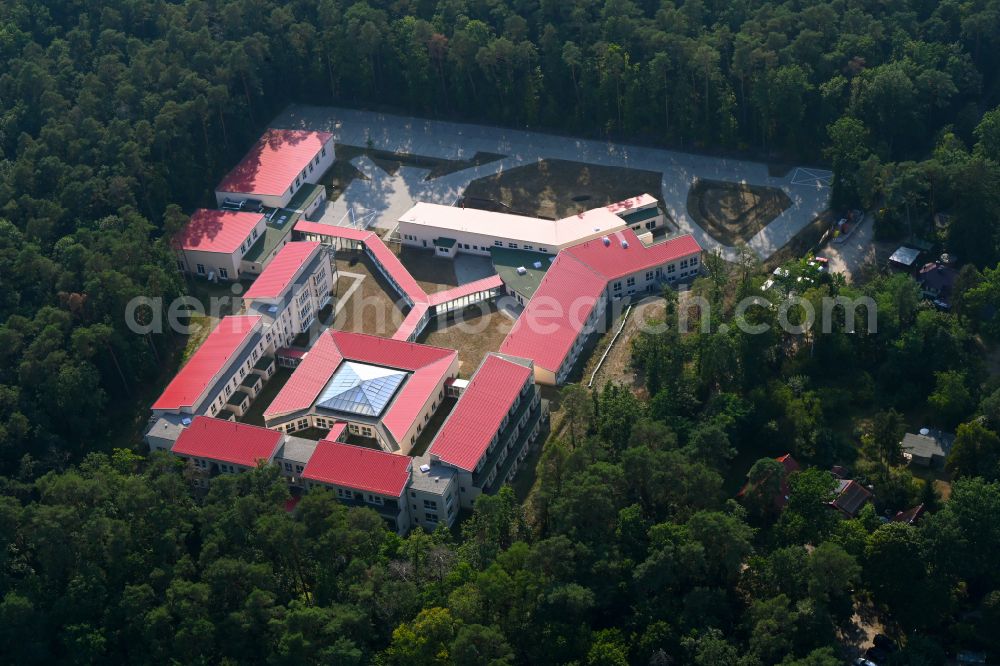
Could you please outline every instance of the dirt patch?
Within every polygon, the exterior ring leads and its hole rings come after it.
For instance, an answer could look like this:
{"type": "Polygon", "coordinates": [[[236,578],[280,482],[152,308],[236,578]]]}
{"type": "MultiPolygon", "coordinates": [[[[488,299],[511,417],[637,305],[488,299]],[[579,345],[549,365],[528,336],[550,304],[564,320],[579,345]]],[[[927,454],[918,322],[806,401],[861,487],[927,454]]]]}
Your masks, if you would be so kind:
{"type": "MultiPolygon", "coordinates": [[[[643,380],[631,366],[631,355],[632,341],[646,326],[662,321],[666,312],[665,301],[661,296],[645,298],[633,306],[623,328],[594,377],[593,388],[598,389],[608,382],[622,383],[630,387],[638,394],[644,391],[643,380]]],[[[622,321],[620,316],[605,334],[595,350],[584,372],[583,380],[589,382],[602,355],[621,326],[622,321]]]]}
{"type": "Polygon", "coordinates": [[[741,242],[747,242],[783,211],[791,205],[791,200],[784,192],[776,188],[704,179],[699,179],[690,188],[687,199],[687,210],[696,223],[721,243],[731,246],[741,242]]]}
{"type": "Polygon", "coordinates": [[[464,192],[467,204],[479,208],[486,207],[479,202],[493,202],[497,209],[518,214],[546,219],[558,219],[645,193],[658,196],[661,191],[662,176],[660,172],[597,165],[565,160],[552,159],[506,170],[497,174],[472,181],[464,192]]]}
{"type": "Polygon", "coordinates": [[[341,256],[339,252],[336,262],[339,275],[334,291],[338,309],[332,325],[333,329],[390,337],[394,334],[403,318],[398,295],[395,291],[372,266],[369,259],[363,255],[357,254],[341,256]],[[358,279],[354,275],[362,275],[360,286],[354,287],[358,279]],[[346,297],[344,304],[339,301],[346,297]]]}
{"type": "Polygon", "coordinates": [[[459,321],[452,318],[433,320],[417,341],[425,344],[458,350],[461,376],[470,377],[488,352],[497,351],[513,324],[512,320],[498,311],[494,305],[490,304],[489,310],[484,313],[474,307],[467,309],[459,321]]]}
{"type": "Polygon", "coordinates": [[[453,259],[436,256],[433,250],[427,250],[394,244],[393,249],[397,254],[401,262],[411,275],[428,294],[440,291],[442,287],[453,287],[459,285],[455,272],[453,259]]]}

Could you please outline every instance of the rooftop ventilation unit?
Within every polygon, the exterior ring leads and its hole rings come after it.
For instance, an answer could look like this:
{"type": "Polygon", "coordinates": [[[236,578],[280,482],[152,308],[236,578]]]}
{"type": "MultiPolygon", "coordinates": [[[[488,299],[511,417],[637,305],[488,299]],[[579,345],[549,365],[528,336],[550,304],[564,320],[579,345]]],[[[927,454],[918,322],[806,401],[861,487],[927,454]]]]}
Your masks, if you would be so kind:
{"type": "Polygon", "coordinates": [[[624,249],[628,249],[629,245],[627,241],[623,240],[621,242],[621,247],[624,249]]]}
{"type": "Polygon", "coordinates": [[[184,426],[190,426],[192,422],[191,418],[184,417],[186,418],[181,419],[181,424],[184,426]]]}
{"type": "Polygon", "coordinates": [[[424,464],[419,467],[420,471],[424,473],[428,473],[431,469],[430,465],[424,464]]]}
{"type": "Polygon", "coordinates": [[[526,272],[526,268],[523,266],[519,266],[518,268],[517,266],[516,272],[520,275],[525,275],[527,271],[526,272]]]}
{"type": "Polygon", "coordinates": [[[533,267],[537,269],[543,268],[542,267],[542,262],[540,261],[536,261],[533,263],[533,267]]]}
{"type": "Polygon", "coordinates": [[[605,236],[601,238],[604,245],[604,246],[609,247],[611,243],[609,236],[605,236]]]}

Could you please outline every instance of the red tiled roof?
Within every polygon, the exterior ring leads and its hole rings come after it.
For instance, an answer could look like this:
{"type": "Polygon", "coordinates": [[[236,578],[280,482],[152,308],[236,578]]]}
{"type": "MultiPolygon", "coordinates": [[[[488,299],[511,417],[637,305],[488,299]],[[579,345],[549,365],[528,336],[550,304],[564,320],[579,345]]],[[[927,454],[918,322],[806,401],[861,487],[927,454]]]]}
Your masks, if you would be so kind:
{"type": "Polygon", "coordinates": [[[399,286],[414,304],[427,301],[427,295],[394,253],[384,244],[377,234],[365,230],[304,221],[299,221],[294,228],[296,232],[309,233],[362,242],[375,259],[393,278],[399,286]]]}
{"type": "Polygon", "coordinates": [[[500,347],[501,353],[533,359],[537,366],[555,372],[566,358],[594,305],[611,280],[658,266],[676,259],[700,252],[701,248],[691,236],[684,236],[651,246],[644,246],[630,228],[611,235],[609,245],[605,246],[602,239],[591,240],[565,249],[558,254],[523,312],[500,347]],[[628,242],[628,248],[622,248],[622,241],[628,242]]]}
{"type": "Polygon", "coordinates": [[[571,349],[581,329],[606,286],[606,280],[575,258],[564,251],[558,254],[526,307],[514,324],[498,350],[502,353],[532,359],[537,366],[556,372],[571,349]]]}
{"type": "Polygon", "coordinates": [[[243,297],[247,299],[277,299],[287,287],[292,283],[300,269],[310,260],[315,249],[321,246],[319,242],[290,242],[281,248],[268,265],[255,280],[243,297]]]}
{"type": "Polygon", "coordinates": [[[203,416],[196,416],[188,427],[183,430],[171,450],[174,454],[183,456],[201,458],[248,467],[255,467],[258,461],[270,461],[282,438],[281,433],[270,429],[203,416]]]}
{"type": "Polygon", "coordinates": [[[427,295],[428,303],[434,306],[441,305],[465,296],[471,295],[481,291],[485,291],[502,287],[503,283],[499,275],[493,275],[488,277],[451,288],[447,290],[433,293],[427,295]]]}
{"type": "Polygon", "coordinates": [[[468,471],[473,471],[487,449],[493,436],[499,429],[501,424],[524,385],[532,374],[531,368],[489,353],[479,368],[431,445],[430,453],[446,463],[468,471]]]}
{"type": "Polygon", "coordinates": [[[602,275],[609,281],[701,252],[701,247],[691,235],[682,236],[649,246],[645,246],[631,229],[624,229],[609,235],[610,244],[605,246],[602,239],[596,239],[566,248],[567,252],[602,275]],[[628,248],[621,247],[623,242],[628,243],[628,248]]]}
{"type": "Polygon", "coordinates": [[[302,478],[317,482],[368,492],[390,497],[401,497],[410,476],[411,457],[393,454],[382,451],[321,439],[302,473],[302,478]]]}
{"type": "Polygon", "coordinates": [[[320,152],[323,146],[332,138],[332,134],[325,132],[313,132],[301,130],[268,129],[234,169],[229,172],[216,188],[218,192],[280,196],[287,192],[296,178],[320,152]]]}
{"type": "Polygon", "coordinates": [[[251,316],[230,316],[224,317],[168,385],[162,394],[152,406],[153,410],[178,410],[185,407],[192,407],[227,364],[241,349],[246,341],[254,334],[262,318],[258,315],[251,316]]]}
{"type": "Polygon", "coordinates": [[[367,249],[375,258],[375,259],[393,278],[403,291],[414,303],[427,300],[426,293],[399,260],[396,254],[391,251],[376,234],[372,234],[364,241],[367,249]]]}
{"type": "Polygon", "coordinates": [[[393,340],[408,340],[411,334],[415,331],[418,324],[430,307],[427,303],[421,302],[417,302],[411,309],[392,337],[393,340]]]}
{"type": "Polygon", "coordinates": [[[326,334],[332,337],[343,356],[348,359],[393,368],[414,371],[442,359],[452,359],[458,355],[454,350],[422,344],[393,340],[377,336],[329,329],[326,334]]]}
{"type": "Polygon", "coordinates": [[[416,368],[400,389],[388,410],[382,418],[382,423],[400,445],[404,444],[405,434],[419,417],[425,405],[437,397],[437,387],[443,383],[457,357],[457,352],[448,350],[450,354],[421,367],[416,368]]]}
{"type": "Polygon", "coordinates": [[[306,409],[310,407],[343,359],[342,355],[332,337],[326,333],[319,336],[310,350],[264,412],[264,418],[268,419],[306,409]]]}
{"type": "Polygon", "coordinates": [[[339,441],[347,427],[347,423],[342,421],[336,421],[330,429],[324,439],[331,441],[339,441]]]}
{"type": "Polygon", "coordinates": [[[176,234],[173,240],[174,247],[184,250],[225,253],[232,254],[250,237],[253,230],[264,216],[258,213],[202,209],[197,209],[191,216],[189,221],[181,231],[176,234]]]}
{"type": "Polygon", "coordinates": [[[328,329],[319,336],[310,351],[263,414],[268,419],[311,408],[316,398],[332,377],[343,359],[409,371],[410,375],[390,404],[381,421],[399,444],[420,413],[424,405],[434,397],[437,385],[442,382],[457,358],[457,351],[363,334],[328,329]]]}

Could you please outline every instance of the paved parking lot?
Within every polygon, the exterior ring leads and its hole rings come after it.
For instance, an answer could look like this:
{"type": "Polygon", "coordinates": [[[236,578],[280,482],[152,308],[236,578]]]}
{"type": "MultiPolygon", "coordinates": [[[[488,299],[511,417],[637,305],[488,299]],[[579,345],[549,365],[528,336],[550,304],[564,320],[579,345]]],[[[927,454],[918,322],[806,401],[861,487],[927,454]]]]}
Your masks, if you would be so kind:
{"type": "Polygon", "coordinates": [[[555,136],[534,132],[446,122],[336,108],[293,105],[272,122],[274,127],[302,128],[334,132],[337,143],[359,146],[371,145],[383,150],[450,159],[466,159],[481,151],[506,155],[503,159],[427,180],[428,170],[404,166],[391,176],[363,155],[351,161],[370,178],[353,181],[341,197],[328,205],[322,221],[336,223],[351,219],[351,209],[357,218],[369,217],[380,229],[391,229],[401,213],[418,200],[452,205],[473,179],[547,158],[656,171],[662,173],[661,198],[680,231],[692,233],[706,250],[720,249],[726,258],[735,258],[735,248],[719,243],[690,219],[686,208],[688,190],[696,177],[774,187],[784,190],[793,204],[751,239],[748,244],[764,259],[773,254],[829,205],[829,172],[818,169],[798,167],[779,177],[769,175],[766,164],[731,158],[705,156],[631,145],[555,136]]]}

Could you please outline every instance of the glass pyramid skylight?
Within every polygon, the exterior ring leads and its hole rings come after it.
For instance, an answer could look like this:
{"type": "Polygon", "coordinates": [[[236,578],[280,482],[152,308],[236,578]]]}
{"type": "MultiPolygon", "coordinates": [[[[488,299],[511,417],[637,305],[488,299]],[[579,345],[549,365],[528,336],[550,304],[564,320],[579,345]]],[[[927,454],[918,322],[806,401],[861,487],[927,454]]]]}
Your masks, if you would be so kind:
{"type": "Polygon", "coordinates": [[[382,413],[399,387],[407,376],[407,372],[349,361],[343,363],[319,396],[317,406],[329,409],[361,415],[377,417],[382,413]]]}

